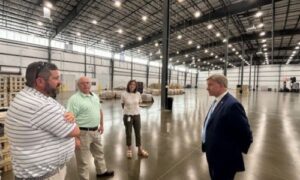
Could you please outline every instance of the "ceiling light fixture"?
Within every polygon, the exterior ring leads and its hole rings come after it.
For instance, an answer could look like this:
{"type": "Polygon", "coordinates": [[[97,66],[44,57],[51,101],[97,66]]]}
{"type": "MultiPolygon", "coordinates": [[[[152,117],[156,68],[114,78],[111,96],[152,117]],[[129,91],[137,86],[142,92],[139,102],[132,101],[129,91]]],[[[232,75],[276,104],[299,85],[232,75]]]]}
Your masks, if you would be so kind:
{"type": "Polygon", "coordinates": [[[43,23],[39,21],[36,23],[40,26],[44,25],[43,24],[43,23]]]}
{"type": "Polygon", "coordinates": [[[263,15],[263,12],[259,11],[255,14],[255,17],[259,18],[260,17],[263,15]]]}
{"type": "Polygon", "coordinates": [[[122,29],[118,29],[117,33],[118,32],[120,34],[124,33],[123,32],[123,30],[122,29]]]}
{"type": "Polygon", "coordinates": [[[188,42],[189,45],[193,44],[193,42],[194,41],[190,40],[188,42]]]}
{"type": "Polygon", "coordinates": [[[266,33],[263,31],[258,35],[263,36],[265,36],[266,33]]]}
{"type": "Polygon", "coordinates": [[[136,39],[138,39],[138,41],[142,41],[143,38],[140,36],[136,39]]]}
{"type": "Polygon", "coordinates": [[[122,48],[125,46],[122,44],[119,46],[122,48]]]}
{"type": "Polygon", "coordinates": [[[201,16],[201,12],[200,11],[196,11],[194,14],[194,17],[197,18],[201,16]]]}
{"type": "Polygon", "coordinates": [[[159,45],[156,41],[155,46],[156,47],[160,46],[159,45]]]}
{"type": "Polygon", "coordinates": [[[182,39],[182,35],[179,34],[177,37],[177,39],[180,39],[178,40],[182,39]]]}
{"type": "Polygon", "coordinates": [[[199,45],[197,45],[197,49],[200,49],[202,47],[199,45]]]}
{"type": "Polygon", "coordinates": [[[211,25],[210,23],[207,27],[208,29],[212,29],[213,27],[212,23],[211,25]]]}
{"type": "Polygon", "coordinates": [[[220,37],[222,35],[219,33],[220,32],[216,33],[216,37],[220,37]]]}
{"type": "Polygon", "coordinates": [[[147,21],[148,17],[144,15],[143,17],[142,15],[142,19],[144,22],[147,21]]]}
{"type": "Polygon", "coordinates": [[[97,24],[97,21],[95,20],[92,21],[93,24],[97,24]]]}
{"type": "Polygon", "coordinates": [[[50,9],[54,7],[53,6],[52,3],[47,1],[46,3],[45,1],[45,7],[50,8],[50,9]]]}
{"type": "Polygon", "coordinates": [[[81,36],[81,33],[79,32],[76,33],[77,36],[81,36]]]}
{"type": "Polygon", "coordinates": [[[265,24],[261,23],[257,25],[258,28],[262,28],[264,25],[265,24]]]}
{"type": "Polygon", "coordinates": [[[119,8],[119,6],[120,8],[122,4],[120,0],[116,0],[114,3],[115,6],[119,8]]]}

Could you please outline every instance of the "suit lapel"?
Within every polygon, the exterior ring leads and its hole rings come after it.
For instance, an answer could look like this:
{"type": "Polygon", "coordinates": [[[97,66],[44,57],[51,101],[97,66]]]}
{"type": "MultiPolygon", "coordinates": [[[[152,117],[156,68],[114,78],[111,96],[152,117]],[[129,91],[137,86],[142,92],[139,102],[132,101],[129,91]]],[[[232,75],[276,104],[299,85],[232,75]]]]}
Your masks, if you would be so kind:
{"type": "Polygon", "coordinates": [[[215,117],[215,116],[219,114],[220,109],[222,108],[225,103],[227,98],[229,97],[229,93],[227,93],[221,100],[217,105],[212,113],[210,117],[210,119],[207,125],[208,126],[209,126],[215,117]]]}

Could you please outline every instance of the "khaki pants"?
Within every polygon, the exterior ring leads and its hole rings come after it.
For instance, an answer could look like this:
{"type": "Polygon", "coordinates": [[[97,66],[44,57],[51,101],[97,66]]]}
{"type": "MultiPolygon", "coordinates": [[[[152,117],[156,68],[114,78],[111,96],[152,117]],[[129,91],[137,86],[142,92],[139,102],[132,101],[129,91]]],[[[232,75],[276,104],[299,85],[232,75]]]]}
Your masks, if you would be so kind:
{"type": "Polygon", "coordinates": [[[80,148],[75,151],[76,153],[77,167],[80,179],[83,180],[88,180],[89,178],[89,158],[90,152],[94,158],[94,163],[96,168],[97,174],[101,174],[106,172],[107,170],[105,161],[104,156],[103,146],[101,142],[101,135],[97,130],[95,131],[87,131],[81,130],[80,135],[80,148]]]}
{"type": "Polygon", "coordinates": [[[64,180],[66,175],[66,166],[62,167],[64,168],[59,169],[58,173],[57,173],[49,178],[44,179],[47,180],[64,180]]]}

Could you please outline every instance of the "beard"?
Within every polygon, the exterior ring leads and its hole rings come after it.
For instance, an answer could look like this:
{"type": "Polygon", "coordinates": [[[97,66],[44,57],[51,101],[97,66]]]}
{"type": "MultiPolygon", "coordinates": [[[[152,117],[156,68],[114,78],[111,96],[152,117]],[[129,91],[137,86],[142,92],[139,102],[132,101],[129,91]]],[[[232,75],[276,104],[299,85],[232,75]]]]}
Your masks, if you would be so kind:
{"type": "Polygon", "coordinates": [[[51,87],[49,83],[47,82],[46,84],[45,91],[48,95],[54,99],[56,99],[57,95],[58,93],[59,95],[59,88],[60,84],[58,84],[55,88],[51,87]]]}

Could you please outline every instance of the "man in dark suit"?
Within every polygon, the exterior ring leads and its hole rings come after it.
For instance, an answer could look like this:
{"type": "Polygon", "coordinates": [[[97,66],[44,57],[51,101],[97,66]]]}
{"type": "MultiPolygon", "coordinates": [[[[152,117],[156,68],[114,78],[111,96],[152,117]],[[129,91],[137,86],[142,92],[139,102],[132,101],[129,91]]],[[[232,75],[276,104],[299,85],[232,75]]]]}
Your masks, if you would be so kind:
{"type": "Polygon", "coordinates": [[[251,143],[252,143],[252,134],[244,108],[227,90],[227,86],[228,82],[226,76],[215,74],[207,78],[207,89],[210,96],[216,97],[206,117],[202,132],[202,149],[206,154],[210,175],[212,180],[233,180],[236,172],[245,170],[242,153],[247,153],[251,143]]]}

